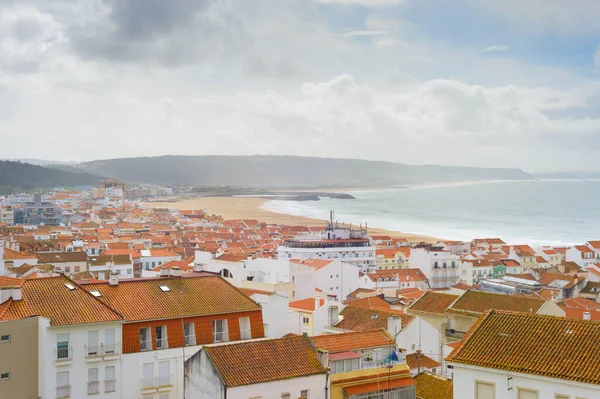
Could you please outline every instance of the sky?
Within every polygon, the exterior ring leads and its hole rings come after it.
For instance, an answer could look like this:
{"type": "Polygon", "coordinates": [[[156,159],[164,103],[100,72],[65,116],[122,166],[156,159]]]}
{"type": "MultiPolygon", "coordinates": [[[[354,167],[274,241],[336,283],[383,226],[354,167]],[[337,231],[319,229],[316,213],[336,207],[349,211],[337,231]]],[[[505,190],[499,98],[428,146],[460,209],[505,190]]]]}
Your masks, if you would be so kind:
{"type": "Polygon", "coordinates": [[[406,163],[522,168],[528,171],[561,170],[600,170],[600,1],[583,0],[169,0],[0,0],[0,158],[33,158],[73,161],[172,154],[194,155],[217,154],[245,155],[268,154],[370,159],[406,163]]]}

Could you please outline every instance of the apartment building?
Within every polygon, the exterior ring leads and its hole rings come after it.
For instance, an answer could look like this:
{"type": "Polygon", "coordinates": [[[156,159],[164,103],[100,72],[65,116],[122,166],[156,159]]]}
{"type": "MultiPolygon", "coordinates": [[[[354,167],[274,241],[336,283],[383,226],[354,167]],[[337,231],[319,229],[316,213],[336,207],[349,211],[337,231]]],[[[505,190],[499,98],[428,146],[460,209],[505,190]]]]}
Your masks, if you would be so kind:
{"type": "Polygon", "coordinates": [[[153,397],[163,399],[183,398],[183,365],[185,360],[193,355],[205,344],[263,338],[264,332],[261,308],[258,304],[220,277],[209,273],[188,273],[186,277],[167,277],[120,280],[113,274],[107,282],[82,285],[89,293],[124,317],[122,331],[123,352],[122,365],[130,377],[127,384],[122,387],[122,398],[153,397]]]}
{"type": "MultiPolygon", "coordinates": [[[[98,398],[119,399],[122,385],[120,338],[122,318],[119,314],[64,276],[24,279],[0,278],[0,328],[2,334],[0,346],[3,356],[1,373],[10,380],[23,381],[26,370],[37,366],[36,372],[27,375],[26,380],[31,381],[30,386],[20,388],[30,391],[38,390],[33,397],[52,398],[81,398],[93,395],[98,398]],[[10,355],[22,348],[19,361],[10,355]],[[22,342],[25,337],[32,338],[26,343],[22,342]],[[8,356],[8,366],[6,362],[5,352],[8,356]]],[[[16,398],[25,396],[6,396],[16,398]]],[[[7,381],[0,381],[1,386],[7,381]]]]}

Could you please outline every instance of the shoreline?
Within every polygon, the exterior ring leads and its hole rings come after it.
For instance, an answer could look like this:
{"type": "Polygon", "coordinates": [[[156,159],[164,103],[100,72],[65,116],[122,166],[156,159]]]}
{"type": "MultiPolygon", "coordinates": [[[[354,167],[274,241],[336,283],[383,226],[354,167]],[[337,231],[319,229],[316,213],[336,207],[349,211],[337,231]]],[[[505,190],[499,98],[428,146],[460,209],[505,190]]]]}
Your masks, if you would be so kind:
{"type": "MultiPolygon", "coordinates": [[[[293,215],[271,211],[263,208],[263,207],[270,199],[263,198],[241,197],[196,197],[198,198],[183,199],[172,202],[141,202],[145,208],[172,208],[182,210],[196,210],[203,209],[208,213],[222,216],[225,220],[238,219],[246,219],[257,220],[269,224],[291,225],[302,226],[325,226],[326,220],[293,215]]],[[[405,238],[409,241],[434,243],[440,240],[430,236],[419,234],[382,229],[377,227],[369,227],[368,231],[370,235],[385,235],[395,238],[405,238]]],[[[334,192],[338,190],[334,189],[327,192],[334,192]]]]}

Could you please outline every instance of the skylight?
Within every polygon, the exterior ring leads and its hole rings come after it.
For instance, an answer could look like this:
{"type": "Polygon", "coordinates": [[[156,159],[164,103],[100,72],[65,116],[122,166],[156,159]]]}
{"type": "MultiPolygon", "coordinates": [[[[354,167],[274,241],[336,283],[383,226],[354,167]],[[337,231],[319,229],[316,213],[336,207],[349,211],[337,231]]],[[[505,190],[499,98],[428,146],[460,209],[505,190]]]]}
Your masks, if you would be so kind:
{"type": "Polygon", "coordinates": [[[102,296],[100,292],[96,290],[92,290],[94,291],[90,291],[91,294],[96,297],[100,297],[102,296]]]}
{"type": "Polygon", "coordinates": [[[158,287],[162,290],[160,291],[166,292],[170,292],[171,290],[168,286],[164,285],[162,285],[158,287]]]}
{"type": "Polygon", "coordinates": [[[76,289],[75,288],[72,284],[68,283],[63,284],[70,290],[72,291],[76,289]]]}

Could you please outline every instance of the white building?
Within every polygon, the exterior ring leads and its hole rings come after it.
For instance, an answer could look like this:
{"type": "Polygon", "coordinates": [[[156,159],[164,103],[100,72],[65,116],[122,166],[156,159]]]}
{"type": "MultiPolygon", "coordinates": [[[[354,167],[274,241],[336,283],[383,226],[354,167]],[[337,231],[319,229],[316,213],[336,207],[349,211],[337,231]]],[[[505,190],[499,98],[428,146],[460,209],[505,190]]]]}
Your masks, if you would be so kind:
{"type": "Polygon", "coordinates": [[[297,316],[295,324],[297,325],[300,333],[312,336],[323,334],[326,326],[330,326],[338,320],[341,304],[332,300],[315,297],[312,297],[290,302],[289,305],[290,310],[297,312],[297,316]]]}
{"type": "Polygon", "coordinates": [[[595,249],[590,248],[590,246],[586,245],[575,245],[575,246],[568,248],[566,252],[566,261],[570,261],[575,263],[581,267],[586,268],[591,265],[597,262],[595,255],[595,249]]]}
{"type": "Polygon", "coordinates": [[[360,286],[359,281],[359,270],[356,266],[349,263],[333,259],[328,260],[322,259],[291,259],[289,263],[291,279],[295,282],[298,288],[302,283],[303,279],[300,277],[296,278],[296,274],[310,273],[310,278],[314,279],[314,286],[320,290],[326,295],[341,301],[345,300],[348,295],[360,286]]]}
{"type": "Polygon", "coordinates": [[[165,263],[172,261],[181,261],[181,256],[167,250],[161,249],[153,249],[151,250],[144,250],[140,251],[141,256],[140,259],[140,264],[143,270],[150,270],[165,263]]]}
{"type": "Polygon", "coordinates": [[[225,345],[206,346],[186,362],[185,397],[192,399],[246,399],[251,398],[274,399],[287,399],[303,397],[313,399],[327,399],[328,375],[326,368],[319,362],[327,360],[325,356],[320,356],[306,336],[294,336],[287,338],[264,340],[225,345]]]}
{"type": "MultiPolygon", "coordinates": [[[[122,317],[64,276],[22,280],[16,279],[2,281],[0,303],[10,302],[0,317],[0,321],[19,319],[38,316],[38,327],[37,342],[30,343],[37,346],[37,356],[38,374],[29,378],[37,378],[38,396],[44,398],[82,398],[91,395],[98,398],[120,398],[124,379],[121,366],[121,349],[120,342],[122,317]]],[[[12,335],[3,331],[3,339],[10,341],[12,335]]],[[[16,372],[19,364],[13,363],[16,372]]]]}
{"type": "Polygon", "coordinates": [[[471,285],[471,275],[468,273],[470,266],[464,265],[459,256],[453,254],[449,251],[441,250],[430,250],[423,248],[413,248],[410,255],[409,262],[411,268],[418,268],[428,277],[430,288],[448,288],[460,282],[471,285]]]}
{"type": "Polygon", "coordinates": [[[365,230],[353,230],[346,228],[340,228],[332,222],[320,235],[314,236],[298,236],[293,239],[285,241],[283,246],[278,247],[278,259],[304,259],[308,258],[319,259],[337,259],[357,266],[364,272],[376,269],[376,248],[372,246],[365,230]]]}
{"type": "Polygon", "coordinates": [[[244,288],[239,289],[256,302],[262,306],[264,336],[270,338],[280,338],[289,333],[296,334],[300,334],[300,327],[298,321],[298,312],[289,308],[289,300],[287,296],[278,293],[244,288]]]}
{"type": "Polygon", "coordinates": [[[459,347],[447,357],[447,362],[453,367],[454,389],[454,398],[469,399],[492,399],[496,398],[517,399],[590,399],[600,397],[600,355],[597,349],[600,344],[600,324],[582,320],[491,310],[459,347]]]}

